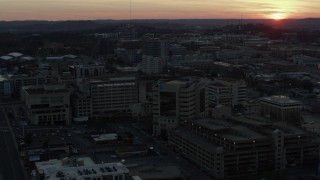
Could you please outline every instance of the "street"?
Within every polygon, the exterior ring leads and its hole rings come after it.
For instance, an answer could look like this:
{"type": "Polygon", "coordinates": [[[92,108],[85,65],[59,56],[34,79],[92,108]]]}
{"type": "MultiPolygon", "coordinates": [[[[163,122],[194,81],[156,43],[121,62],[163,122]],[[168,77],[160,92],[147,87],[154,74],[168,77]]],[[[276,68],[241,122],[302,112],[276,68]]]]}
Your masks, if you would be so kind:
{"type": "Polygon", "coordinates": [[[146,138],[149,143],[147,144],[151,147],[152,146],[154,150],[161,158],[178,166],[182,169],[183,174],[189,177],[189,179],[194,180],[198,179],[205,180],[210,180],[211,178],[192,163],[190,162],[180,155],[174,152],[173,151],[173,150],[166,147],[167,142],[164,144],[147,134],[138,128],[136,127],[131,127],[127,129],[132,129],[133,134],[141,139],[146,138]]]}
{"type": "Polygon", "coordinates": [[[3,123],[6,121],[5,115],[3,109],[0,109],[0,122],[1,120],[0,127],[0,176],[0,180],[24,180],[24,171],[22,167],[20,162],[19,153],[16,148],[14,140],[11,135],[10,130],[7,123],[3,123]]]}

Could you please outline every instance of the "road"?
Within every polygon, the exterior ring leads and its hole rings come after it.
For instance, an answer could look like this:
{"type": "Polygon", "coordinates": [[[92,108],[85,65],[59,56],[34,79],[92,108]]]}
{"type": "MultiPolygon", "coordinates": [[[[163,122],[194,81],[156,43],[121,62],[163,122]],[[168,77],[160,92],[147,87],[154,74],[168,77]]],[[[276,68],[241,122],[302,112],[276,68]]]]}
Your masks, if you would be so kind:
{"type": "MultiPolygon", "coordinates": [[[[209,176],[200,170],[200,168],[196,166],[192,163],[187,160],[180,155],[176,153],[170,148],[166,147],[168,143],[164,142],[161,142],[146,133],[137,127],[129,123],[124,123],[120,125],[118,124],[113,127],[113,128],[123,132],[129,132],[133,134],[135,138],[135,143],[143,144],[151,148],[152,147],[155,153],[162,159],[170,164],[175,165],[181,168],[182,173],[183,177],[189,177],[190,180],[195,180],[199,179],[204,180],[212,180],[209,176]]],[[[80,153],[89,154],[93,152],[100,152],[113,151],[120,146],[95,146],[90,144],[92,143],[87,140],[85,140],[80,135],[72,132],[74,139],[75,144],[77,144],[80,149],[80,153]],[[78,144],[77,142],[83,142],[78,144]]],[[[114,126],[110,125],[108,126],[114,126]]]]}
{"type": "Polygon", "coordinates": [[[183,175],[187,176],[189,179],[194,180],[200,179],[203,180],[209,180],[213,179],[208,176],[208,175],[201,171],[199,167],[197,167],[192,163],[184,158],[180,155],[176,153],[171,149],[166,146],[167,143],[161,142],[152,137],[136,127],[129,127],[128,130],[131,129],[131,132],[137,137],[142,138],[140,139],[145,138],[145,141],[147,141],[149,146],[153,148],[156,153],[163,159],[176,165],[180,167],[182,171],[183,175]]]}
{"type": "Polygon", "coordinates": [[[15,145],[15,143],[9,128],[8,123],[9,122],[5,123],[7,121],[3,110],[1,107],[0,112],[0,164],[0,180],[23,180],[25,179],[24,175],[24,171],[22,167],[20,162],[19,153],[15,145]]]}

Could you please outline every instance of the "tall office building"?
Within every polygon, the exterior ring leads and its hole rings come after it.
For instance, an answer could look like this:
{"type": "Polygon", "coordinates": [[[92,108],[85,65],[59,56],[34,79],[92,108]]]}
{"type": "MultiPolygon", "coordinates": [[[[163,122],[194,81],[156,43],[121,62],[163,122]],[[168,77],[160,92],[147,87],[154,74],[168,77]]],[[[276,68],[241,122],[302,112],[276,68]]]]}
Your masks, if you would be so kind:
{"type": "Polygon", "coordinates": [[[166,65],[166,60],[159,57],[145,56],[144,56],[142,61],[141,64],[141,71],[147,74],[159,74],[164,72],[166,65]]]}
{"type": "Polygon", "coordinates": [[[208,101],[206,88],[207,84],[207,80],[198,78],[191,77],[187,77],[176,80],[170,81],[159,81],[153,88],[153,134],[156,136],[161,135],[166,136],[168,130],[177,127],[178,123],[181,121],[203,116],[207,115],[208,111],[208,101]]]}
{"type": "Polygon", "coordinates": [[[21,100],[25,103],[27,111],[27,115],[32,124],[37,125],[61,125],[65,124],[66,125],[70,124],[71,113],[70,104],[70,91],[63,85],[41,85],[37,86],[26,86],[22,88],[21,93],[21,100]]]}
{"type": "Polygon", "coordinates": [[[183,61],[185,58],[187,51],[186,47],[183,46],[179,44],[174,44],[170,45],[169,51],[170,61],[183,61]]]}
{"type": "Polygon", "coordinates": [[[261,103],[261,115],[269,117],[272,120],[289,123],[290,124],[295,124],[299,125],[300,124],[301,116],[301,103],[298,101],[293,100],[288,97],[284,96],[273,96],[269,97],[261,98],[260,105],[261,103]]]}
{"type": "Polygon", "coordinates": [[[208,87],[210,102],[213,106],[214,105],[220,104],[233,107],[234,106],[238,105],[247,100],[247,87],[245,82],[231,79],[227,79],[225,78],[223,79],[216,79],[210,83],[208,87]]]}
{"type": "Polygon", "coordinates": [[[154,38],[146,41],[144,45],[144,54],[148,56],[155,57],[164,58],[162,59],[167,59],[168,53],[168,43],[165,41],[160,39],[154,38]]]}
{"type": "Polygon", "coordinates": [[[90,81],[90,92],[92,111],[92,116],[103,116],[121,112],[129,112],[130,108],[130,105],[134,104],[138,102],[138,88],[135,77],[120,77],[116,78],[109,78],[108,80],[90,81]]]}

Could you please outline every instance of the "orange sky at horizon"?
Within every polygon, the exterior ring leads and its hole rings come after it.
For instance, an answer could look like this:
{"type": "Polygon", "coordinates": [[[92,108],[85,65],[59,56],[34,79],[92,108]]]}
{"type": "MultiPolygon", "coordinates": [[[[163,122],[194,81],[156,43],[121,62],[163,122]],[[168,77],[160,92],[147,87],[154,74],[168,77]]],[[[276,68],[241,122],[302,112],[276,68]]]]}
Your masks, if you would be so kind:
{"type": "MultiPolygon", "coordinates": [[[[275,19],[320,17],[318,10],[320,6],[319,0],[271,0],[263,2],[259,0],[174,0],[132,0],[132,19],[214,19],[224,18],[263,19],[275,19]]],[[[0,0],[0,20],[69,20],[92,19],[130,19],[130,0],[0,0]]]]}

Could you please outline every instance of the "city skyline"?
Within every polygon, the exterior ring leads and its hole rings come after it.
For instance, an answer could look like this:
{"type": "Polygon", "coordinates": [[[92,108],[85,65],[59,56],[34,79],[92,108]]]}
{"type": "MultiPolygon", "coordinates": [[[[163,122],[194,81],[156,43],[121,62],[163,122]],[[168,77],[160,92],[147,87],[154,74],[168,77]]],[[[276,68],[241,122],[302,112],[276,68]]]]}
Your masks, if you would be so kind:
{"type": "Polygon", "coordinates": [[[223,19],[234,18],[255,19],[284,19],[288,18],[292,19],[309,18],[315,18],[320,17],[320,13],[316,10],[320,8],[320,4],[315,0],[300,1],[296,0],[274,0],[267,2],[263,2],[255,0],[231,0],[227,3],[222,0],[201,0],[203,1],[191,0],[186,1],[178,0],[173,1],[165,0],[156,0],[152,1],[142,0],[131,0],[131,17],[130,14],[130,0],[95,0],[94,2],[87,0],[57,0],[53,1],[27,0],[0,0],[0,20],[10,21],[15,20],[80,20],[103,19],[113,19],[117,20],[122,19],[153,19],[223,19]]]}

